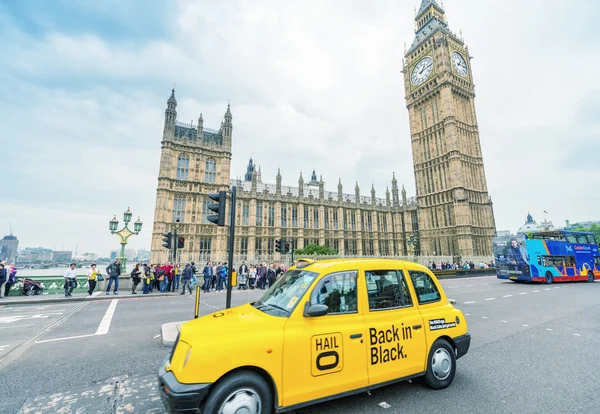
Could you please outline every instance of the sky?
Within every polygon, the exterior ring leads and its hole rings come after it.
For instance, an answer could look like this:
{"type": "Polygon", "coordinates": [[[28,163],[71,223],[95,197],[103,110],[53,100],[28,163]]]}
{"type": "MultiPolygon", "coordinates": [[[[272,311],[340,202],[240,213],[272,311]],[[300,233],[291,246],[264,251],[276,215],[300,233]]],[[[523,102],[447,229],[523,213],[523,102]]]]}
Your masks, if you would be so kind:
{"type": "MultiPolygon", "coordinates": [[[[205,126],[218,129],[229,101],[233,115],[232,177],[243,176],[250,155],[261,165],[263,182],[273,182],[280,167],[284,185],[296,185],[301,170],[306,180],[314,168],[329,190],[336,191],[339,178],[349,194],[358,180],[362,194],[369,194],[372,184],[382,198],[394,172],[410,196],[415,194],[410,135],[401,68],[405,47],[414,39],[414,10],[421,0],[317,0],[201,0],[4,0],[0,2],[0,141],[4,168],[0,174],[0,236],[9,232],[9,222],[22,247],[39,246],[105,255],[119,247],[118,238],[108,231],[108,222],[115,213],[120,221],[127,207],[145,223],[141,234],[130,239],[128,248],[150,248],[165,104],[175,83],[179,120],[195,123],[201,111],[205,126]]],[[[594,0],[444,0],[449,27],[462,35],[470,50],[477,97],[475,102],[489,192],[493,200],[497,229],[517,230],[530,212],[540,222],[545,216],[559,226],[574,221],[599,220],[600,191],[600,79],[594,69],[600,67],[600,47],[595,26],[600,19],[600,3],[594,0]]]]}

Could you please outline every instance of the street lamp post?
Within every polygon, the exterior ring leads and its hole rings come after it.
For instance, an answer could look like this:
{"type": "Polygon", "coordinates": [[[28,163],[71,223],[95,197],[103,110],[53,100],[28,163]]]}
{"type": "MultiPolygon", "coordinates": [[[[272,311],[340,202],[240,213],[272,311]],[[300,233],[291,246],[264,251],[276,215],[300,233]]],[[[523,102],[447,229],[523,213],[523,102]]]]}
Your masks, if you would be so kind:
{"type": "Polygon", "coordinates": [[[117,231],[117,229],[119,222],[116,217],[116,214],[114,217],[109,223],[109,228],[112,234],[117,234],[120,238],[121,250],[119,259],[120,259],[122,264],[122,268],[126,273],[126,266],[125,247],[129,238],[133,235],[136,235],[140,233],[142,228],[142,223],[139,217],[137,221],[134,222],[134,230],[132,231],[128,228],[128,224],[129,224],[132,218],[132,214],[129,207],[128,210],[123,214],[124,226],[122,229],[117,231]]]}
{"type": "Polygon", "coordinates": [[[408,245],[412,252],[413,257],[413,261],[416,262],[416,257],[415,253],[418,241],[417,235],[416,237],[414,233],[411,233],[411,234],[407,242],[408,245]]]}

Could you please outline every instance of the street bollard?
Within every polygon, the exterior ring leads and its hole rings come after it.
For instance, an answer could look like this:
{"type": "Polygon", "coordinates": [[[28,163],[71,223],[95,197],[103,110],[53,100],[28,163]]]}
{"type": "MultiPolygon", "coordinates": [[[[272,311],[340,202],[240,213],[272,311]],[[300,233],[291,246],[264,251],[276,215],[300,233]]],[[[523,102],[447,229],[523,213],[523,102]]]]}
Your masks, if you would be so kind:
{"type": "Polygon", "coordinates": [[[195,309],[194,318],[195,319],[197,319],[199,315],[199,309],[201,286],[196,286],[195,308],[195,309]]]}

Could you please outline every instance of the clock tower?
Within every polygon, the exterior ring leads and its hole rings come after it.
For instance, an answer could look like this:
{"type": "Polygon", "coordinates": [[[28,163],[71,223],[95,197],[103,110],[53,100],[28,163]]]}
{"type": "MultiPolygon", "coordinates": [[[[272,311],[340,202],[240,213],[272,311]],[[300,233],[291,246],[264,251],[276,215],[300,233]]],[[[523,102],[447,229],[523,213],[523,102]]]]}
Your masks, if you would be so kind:
{"type": "Polygon", "coordinates": [[[422,255],[449,255],[462,258],[492,256],[492,239],[496,233],[491,199],[488,194],[474,102],[475,95],[468,48],[462,40],[449,30],[444,9],[434,0],[423,0],[415,18],[415,38],[403,61],[406,100],[409,116],[419,219],[420,250],[422,255]]]}

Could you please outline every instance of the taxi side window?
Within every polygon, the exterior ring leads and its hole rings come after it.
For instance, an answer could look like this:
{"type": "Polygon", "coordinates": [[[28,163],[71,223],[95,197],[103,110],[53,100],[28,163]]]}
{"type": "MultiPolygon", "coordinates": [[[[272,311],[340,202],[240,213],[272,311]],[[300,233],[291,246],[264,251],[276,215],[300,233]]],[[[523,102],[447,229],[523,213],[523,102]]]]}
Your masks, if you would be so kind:
{"type": "Polygon", "coordinates": [[[357,288],[356,284],[357,276],[357,271],[347,271],[345,272],[333,273],[323,278],[314,289],[311,295],[311,304],[322,304],[328,306],[329,310],[328,314],[334,314],[353,313],[357,312],[357,288]]]}
{"type": "Polygon", "coordinates": [[[402,272],[391,270],[385,270],[381,271],[366,271],[365,276],[369,300],[369,307],[370,311],[403,307],[412,306],[412,301],[409,290],[402,272]]]}
{"type": "Polygon", "coordinates": [[[441,296],[434,282],[428,274],[424,272],[411,270],[409,273],[418,298],[419,304],[425,304],[435,302],[441,300],[441,296]]]}

